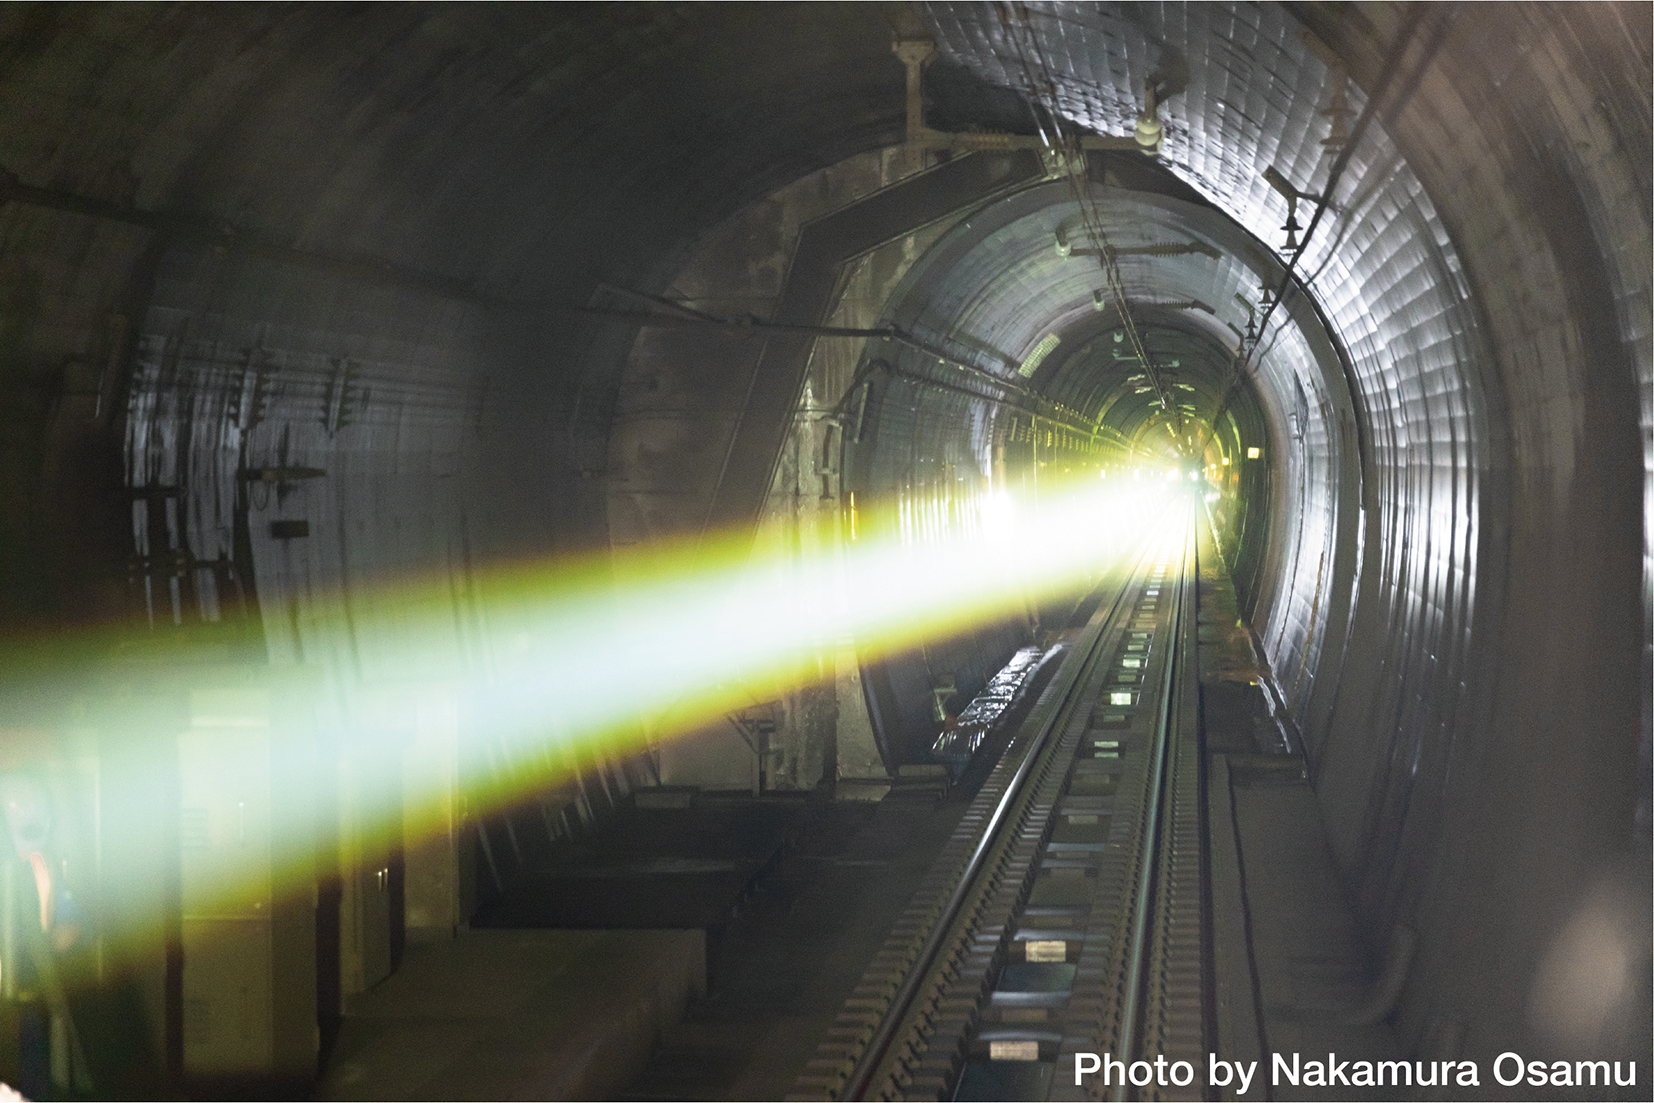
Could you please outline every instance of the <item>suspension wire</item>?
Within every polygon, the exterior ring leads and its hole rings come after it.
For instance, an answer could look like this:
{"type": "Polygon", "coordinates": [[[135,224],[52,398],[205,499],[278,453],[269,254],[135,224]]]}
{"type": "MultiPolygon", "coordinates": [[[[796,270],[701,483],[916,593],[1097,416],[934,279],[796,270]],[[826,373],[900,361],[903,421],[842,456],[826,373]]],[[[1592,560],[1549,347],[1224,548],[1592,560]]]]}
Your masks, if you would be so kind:
{"type": "Polygon", "coordinates": [[[1133,353],[1142,365],[1145,376],[1163,410],[1174,420],[1179,438],[1183,429],[1181,415],[1149,354],[1130,308],[1125,282],[1119,266],[1117,251],[1107,235],[1101,212],[1091,194],[1085,160],[1078,147],[1077,135],[1062,135],[1060,128],[1061,113],[1054,71],[1032,28],[1028,6],[1022,4],[1020,11],[1028,44],[1041,72],[1048,101],[1042,105],[1052,122],[1065,154],[1066,179],[1080,212],[1084,229],[1097,245],[1097,258],[1117,307],[1133,353]]]}
{"type": "MultiPolygon", "coordinates": [[[[1395,78],[1403,58],[1417,35],[1427,9],[1433,6],[1420,0],[1413,0],[1401,29],[1387,54],[1372,93],[1368,96],[1361,113],[1330,169],[1327,182],[1316,202],[1316,207],[1297,249],[1290,256],[1273,299],[1266,307],[1257,325],[1257,332],[1250,344],[1243,339],[1235,354],[1229,380],[1212,418],[1208,432],[1200,441],[1194,455],[1202,455],[1242,384],[1261,370],[1262,357],[1257,355],[1269,320],[1290,294],[1295,298],[1306,286],[1296,278],[1297,267],[1326,210],[1331,206],[1335,189],[1365,131],[1377,115],[1379,107],[1395,78]]],[[[1414,82],[1434,55],[1434,49],[1428,51],[1414,68],[1414,82]]],[[[1404,98],[1390,107],[1391,115],[1405,102],[1404,98]]],[[[1277,341],[1284,326],[1277,329],[1277,341]]]]}
{"type": "Polygon", "coordinates": [[[1109,292],[1115,302],[1127,339],[1161,408],[1173,422],[1175,438],[1180,447],[1186,446],[1184,418],[1151,358],[1130,309],[1126,286],[1119,265],[1117,252],[1105,230],[1103,218],[1090,191],[1087,164],[1076,135],[1065,134],[1054,72],[1032,27],[1027,4],[1018,5],[1026,45],[1018,40],[1009,3],[1001,3],[995,8],[1029,92],[1050,123],[1050,135],[1039,121],[1039,111],[1034,117],[1041,136],[1054,153],[1062,157],[1063,174],[1078,207],[1084,232],[1097,246],[1095,253],[1109,292]],[[1040,68],[1039,78],[1034,74],[1034,63],[1040,68]]]}

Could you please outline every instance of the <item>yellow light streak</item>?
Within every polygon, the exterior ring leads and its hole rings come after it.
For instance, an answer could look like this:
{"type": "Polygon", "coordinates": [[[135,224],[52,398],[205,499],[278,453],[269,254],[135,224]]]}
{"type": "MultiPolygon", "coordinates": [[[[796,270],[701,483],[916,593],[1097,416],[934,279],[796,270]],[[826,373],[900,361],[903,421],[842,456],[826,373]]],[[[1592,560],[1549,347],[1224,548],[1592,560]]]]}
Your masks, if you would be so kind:
{"type": "MultiPolygon", "coordinates": [[[[324,677],[285,695],[281,709],[309,706],[322,721],[318,741],[353,763],[371,763],[405,742],[411,723],[394,714],[434,700],[463,716],[466,741],[484,742],[502,757],[495,783],[483,789],[470,777],[463,796],[477,810],[504,806],[566,780],[580,763],[629,753],[820,677],[821,652],[851,645],[867,661],[1019,611],[1025,601],[1073,588],[1110,564],[1136,555],[1174,513],[1182,491],[1164,484],[1074,477],[1068,485],[1042,484],[1038,501],[1005,488],[960,493],[944,501],[905,498],[884,509],[850,503],[846,517],[851,540],[810,551],[754,556],[750,535],[664,542],[543,564],[521,564],[488,572],[481,582],[492,637],[505,641],[483,675],[450,674],[347,717],[329,703],[339,690],[324,677]]],[[[226,913],[264,908],[283,893],[310,891],[317,834],[310,792],[272,783],[272,758],[285,752],[268,721],[213,718],[197,709],[196,721],[179,738],[201,751],[191,766],[203,783],[250,794],[256,822],[246,859],[211,862],[202,873],[226,913]]],[[[374,598],[395,606],[394,636],[380,640],[379,665],[419,672],[449,666],[454,628],[451,583],[446,577],[381,587],[374,598]]],[[[449,829],[454,817],[452,785],[438,772],[406,782],[395,816],[356,824],[353,847],[363,851],[449,829]]],[[[177,760],[161,753],[118,783],[166,792],[177,760]]],[[[185,698],[200,685],[200,670],[178,664],[153,672],[161,693],[170,679],[185,698]]],[[[346,600],[341,594],[314,616],[341,616],[346,600]]]]}

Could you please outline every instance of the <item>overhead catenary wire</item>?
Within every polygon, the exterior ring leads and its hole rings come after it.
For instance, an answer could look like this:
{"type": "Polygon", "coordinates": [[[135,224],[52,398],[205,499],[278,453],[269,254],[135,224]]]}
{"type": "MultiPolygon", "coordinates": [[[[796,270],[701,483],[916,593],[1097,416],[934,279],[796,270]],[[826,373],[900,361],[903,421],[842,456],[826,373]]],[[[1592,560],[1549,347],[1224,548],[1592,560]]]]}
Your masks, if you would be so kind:
{"type": "Polygon", "coordinates": [[[1090,181],[1077,137],[1064,134],[1055,75],[1030,23],[1027,5],[1018,5],[1023,41],[1019,40],[1009,3],[995,8],[1027,87],[1050,124],[1049,134],[1036,113],[1036,125],[1049,147],[1063,159],[1063,174],[1078,207],[1083,229],[1096,245],[1095,255],[1121,320],[1121,325],[1162,410],[1173,422],[1173,435],[1180,445],[1187,445],[1184,415],[1173,401],[1161,373],[1153,363],[1130,308],[1129,297],[1118,260],[1118,253],[1107,234],[1104,221],[1090,190],[1090,181]],[[1037,77],[1033,66],[1040,68],[1037,77]]]}
{"type": "Polygon", "coordinates": [[[1141,452],[1114,430],[1071,417],[1077,412],[1014,380],[957,357],[893,324],[872,328],[776,323],[750,316],[727,318],[693,308],[684,303],[606,283],[603,288],[638,301],[651,309],[631,310],[592,306],[578,308],[580,313],[645,327],[679,328],[706,327],[753,335],[775,332],[796,332],[818,337],[839,337],[889,341],[920,353],[924,362],[930,360],[961,373],[971,383],[1003,392],[996,396],[910,370],[897,367],[877,357],[858,371],[833,411],[837,414],[875,368],[913,383],[961,394],[1013,408],[1037,420],[1088,437],[1094,442],[1106,442],[1123,446],[1134,453],[1141,452]]]}

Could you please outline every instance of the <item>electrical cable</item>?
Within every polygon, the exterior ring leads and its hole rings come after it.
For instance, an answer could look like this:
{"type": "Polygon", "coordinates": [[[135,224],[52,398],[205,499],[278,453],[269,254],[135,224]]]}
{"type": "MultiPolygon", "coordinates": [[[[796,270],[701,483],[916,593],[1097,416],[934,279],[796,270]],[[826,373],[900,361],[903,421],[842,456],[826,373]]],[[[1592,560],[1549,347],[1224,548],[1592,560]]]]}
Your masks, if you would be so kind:
{"type": "Polygon", "coordinates": [[[1055,74],[1030,24],[1027,5],[1019,5],[1025,45],[1017,39],[1008,3],[995,8],[1029,92],[1050,122],[1052,134],[1048,137],[1043,126],[1038,129],[1055,155],[1063,157],[1063,174],[1077,205],[1085,234],[1097,245],[1095,253],[1110,295],[1114,300],[1133,355],[1138,359],[1163,411],[1173,420],[1175,438],[1181,446],[1187,446],[1185,418],[1170,396],[1160,372],[1156,369],[1130,309],[1128,294],[1115,247],[1106,233],[1103,218],[1090,191],[1090,180],[1077,137],[1063,134],[1055,74]],[[1041,79],[1036,79],[1033,64],[1039,65],[1041,79]]]}
{"type": "MultiPolygon", "coordinates": [[[[1388,52],[1372,93],[1367,99],[1360,115],[1330,169],[1327,182],[1317,199],[1316,208],[1299,244],[1286,265],[1274,297],[1265,308],[1250,347],[1243,341],[1221,400],[1211,421],[1211,433],[1243,383],[1261,368],[1262,357],[1256,355],[1268,322],[1289,292],[1295,295],[1303,288],[1301,282],[1295,278],[1297,266],[1332,200],[1333,195],[1356,147],[1375,117],[1409,47],[1416,38],[1426,10],[1434,6],[1415,0],[1395,41],[1388,52]]],[[[1434,54],[1429,50],[1414,69],[1413,83],[1434,54]]],[[[1211,437],[1209,432],[1201,441],[1195,455],[1202,454],[1211,437]]],[[[1399,100],[1388,111],[1392,118],[1404,100],[1399,100]]],[[[1443,19],[1452,20],[1453,13],[1450,7],[1443,19]]]]}

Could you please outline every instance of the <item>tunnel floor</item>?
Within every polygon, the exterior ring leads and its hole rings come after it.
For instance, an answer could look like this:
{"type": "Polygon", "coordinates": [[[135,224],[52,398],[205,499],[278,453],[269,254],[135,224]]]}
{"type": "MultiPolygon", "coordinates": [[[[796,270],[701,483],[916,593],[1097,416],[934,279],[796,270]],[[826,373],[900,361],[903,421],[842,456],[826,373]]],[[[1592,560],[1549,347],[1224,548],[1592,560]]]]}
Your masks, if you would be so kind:
{"type": "MultiPolygon", "coordinates": [[[[1403,1055],[1383,1020],[1391,1008],[1374,1004],[1380,964],[1360,936],[1352,907],[1336,870],[1317,799],[1307,780],[1304,756],[1288,725],[1278,721],[1265,684],[1270,679],[1239,616],[1233,582],[1202,526],[1199,625],[1200,686],[1209,800],[1214,942],[1218,991],[1234,994],[1232,1004],[1219,999],[1220,1034],[1256,1036],[1260,1076],[1268,1075],[1271,1053],[1321,1055],[1341,1052],[1372,1060],[1398,1059],[1403,1055]],[[1225,978],[1225,971],[1250,973],[1251,981],[1225,978]]],[[[1371,1089],[1294,1086],[1272,1085],[1271,1099],[1373,1099],[1371,1089]]]]}
{"type": "MultiPolygon", "coordinates": [[[[879,801],[833,800],[829,791],[798,794],[678,794],[663,807],[630,808],[594,836],[565,846],[526,870],[479,912],[473,930],[451,943],[413,946],[401,972],[352,1002],[318,1098],[555,1097],[601,1083],[617,1099],[768,1099],[787,1095],[882,946],[923,875],[959,824],[985,771],[973,768],[966,784],[949,790],[935,777],[901,780],[879,801]],[[666,988],[679,971],[704,968],[704,981],[678,982],[676,1002],[666,988]],[[690,950],[664,936],[697,930],[705,937],[690,950]],[[487,993],[488,1007],[465,1008],[472,989],[487,993]],[[621,1045],[624,1022],[636,1037],[621,1045]]],[[[1270,1052],[1357,1053],[1375,1060],[1401,1056],[1386,1024],[1381,954],[1364,944],[1335,867],[1295,735],[1273,712],[1270,679],[1238,614],[1233,584],[1203,531],[1198,592],[1200,707],[1209,793],[1215,1009],[1221,1036],[1255,1038],[1261,1076],[1270,1052]]],[[[1283,1086],[1273,1098],[1357,1098],[1361,1093],[1283,1086]]]]}
{"type": "Polygon", "coordinates": [[[610,926],[615,934],[652,935],[665,928],[695,925],[705,930],[706,982],[646,1062],[633,1064],[618,1099],[780,1098],[881,944],[916,881],[953,830],[968,801],[961,789],[941,797],[933,783],[900,785],[880,801],[833,801],[825,795],[702,798],[689,810],[633,810],[580,847],[587,875],[599,859],[649,852],[656,877],[636,863],[628,875],[603,879],[548,867],[527,877],[480,916],[487,925],[446,944],[412,947],[402,971],[349,1005],[340,1037],[317,1098],[501,1098],[500,1061],[511,1063],[519,1087],[555,1083],[568,1052],[544,1039],[602,1011],[617,987],[638,982],[623,965],[646,952],[628,938],[561,946],[554,939],[595,933],[580,928],[610,926]],[[438,1038],[408,1023],[439,1024],[450,1059],[410,1073],[409,1062],[438,1038]],[[494,1009],[467,1016],[462,977],[486,975],[494,1009]],[[585,991],[558,1004],[540,997],[548,977],[556,987],[585,991]],[[569,956],[603,959],[608,966],[583,973],[569,967],[569,956]],[[472,1039],[479,1016],[492,1024],[489,1046],[472,1039]],[[506,1031],[522,1039],[514,1054],[501,1052],[512,1043],[506,1031]]]}
{"type": "Polygon", "coordinates": [[[797,844],[758,879],[724,934],[712,964],[707,998],[692,1003],[682,1023],[670,1030],[650,1062],[617,1096],[622,1099],[781,1099],[865,971],[916,882],[951,833],[967,803],[961,792],[939,801],[927,793],[896,793],[874,804],[822,803],[797,844]]]}

